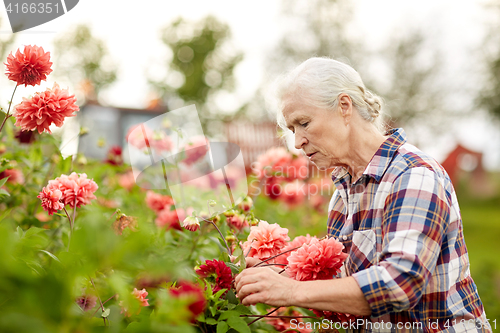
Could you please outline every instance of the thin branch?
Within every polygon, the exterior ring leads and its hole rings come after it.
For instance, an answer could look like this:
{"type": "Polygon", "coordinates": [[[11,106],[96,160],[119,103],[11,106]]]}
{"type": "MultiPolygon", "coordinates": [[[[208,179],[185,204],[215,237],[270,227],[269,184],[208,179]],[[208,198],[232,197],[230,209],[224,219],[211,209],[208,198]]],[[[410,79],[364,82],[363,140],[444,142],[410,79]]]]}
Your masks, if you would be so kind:
{"type": "Polygon", "coordinates": [[[66,209],[66,207],[63,207],[64,212],[65,212],[67,217],[69,221],[70,227],[70,233],[68,241],[68,253],[70,248],[70,243],[73,231],[73,223],[66,209]]]}
{"type": "Polygon", "coordinates": [[[273,259],[279,256],[298,249],[303,245],[296,247],[280,253],[264,260],[260,262],[254,266],[252,267],[257,267],[268,261],[273,259]]]}
{"type": "Polygon", "coordinates": [[[260,317],[258,317],[249,323],[248,322],[248,326],[249,326],[259,320],[265,317],[269,316],[273,313],[280,309],[280,307],[278,307],[273,310],[267,313],[267,314],[260,317]]]}
{"type": "MultiPolygon", "coordinates": [[[[100,303],[102,312],[104,313],[104,307],[98,292],[95,286],[93,279],[89,276],[89,278],[93,287],[96,292],[98,299],[100,303]]],[[[106,319],[107,318],[103,317],[104,323],[105,328],[106,326],[106,319]]]]}
{"type": "Polygon", "coordinates": [[[267,317],[274,318],[291,319],[295,319],[293,318],[301,319],[305,318],[314,319],[318,319],[318,317],[314,316],[276,316],[258,315],[247,315],[243,314],[239,316],[242,317],[267,317]]]}
{"type": "MultiPolygon", "coordinates": [[[[102,305],[106,304],[106,303],[117,296],[119,294],[116,294],[112,296],[102,303],[102,305]]],[[[94,316],[100,308],[97,308],[95,312],[94,312],[92,316],[94,316]]]]}
{"type": "Polygon", "coordinates": [[[6,122],[6,120],[12,115],[9,115],[10,109],[12,105],[14,95],[18,86],[17,84],[13,92],[10,103],[8,109],[8,110],[2,123],[0,127],[0,132],[1,132],[6,122]]]}
{"type": "Polygon", "coordinates": [[[202,217],[198,216],[196,217],[199,218],[204,221],[212,224],[216,229],[219,233],[222,239],[225,244],[227,251],[229,255],[232,255],[232,251],[231,251],[229,246],[225,238],[220,230],[214,222],[210,220],[208,220],[202,217]]]}

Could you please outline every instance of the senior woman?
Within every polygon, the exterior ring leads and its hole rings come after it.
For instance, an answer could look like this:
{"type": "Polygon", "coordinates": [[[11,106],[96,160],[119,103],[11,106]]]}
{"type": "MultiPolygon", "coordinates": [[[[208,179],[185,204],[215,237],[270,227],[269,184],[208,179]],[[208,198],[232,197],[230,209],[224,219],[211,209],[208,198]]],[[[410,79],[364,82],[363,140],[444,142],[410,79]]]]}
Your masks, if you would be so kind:
{"type": "MultiPolygon", "coordinates": [[[[382,105],[381,100],[366,89],[358,73],[346,64],[328,58],[311,58],[286,75],[280,82],[278,92],[281,107],[277,122],[294,133],[296,148],[302,150],[319,169],[335,168],[332,176],[336,189],[329,205],[328,234],[342,242],[348,255],[342,270],[341,278],[315,281],[295,281],[267,267],[247,268],[235,278],[237,294],[244,305],[264,303],[274,306],[295,306],[365,316],[366,320],[359,323],[353,331],[362,332],[378,331],[383,332],[413,331],[418,332],[491,332],[475,285],[469,273],[469,264],[458,203],[451,181],[442,166],[429,156],[407,142],[403,129],[394,129],[383,135],[378,127],[382,105]]],[[[250,260],[248,266],[256,264],[250,260]]]]}

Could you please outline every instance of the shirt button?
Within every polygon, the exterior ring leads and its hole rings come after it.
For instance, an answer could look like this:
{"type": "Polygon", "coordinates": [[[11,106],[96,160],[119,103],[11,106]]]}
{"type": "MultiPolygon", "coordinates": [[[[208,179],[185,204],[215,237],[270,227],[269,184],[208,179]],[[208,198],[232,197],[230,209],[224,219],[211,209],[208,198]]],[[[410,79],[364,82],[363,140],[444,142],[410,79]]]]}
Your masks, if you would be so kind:
{"type": "Polygon", "coordinates": [[[345,235],[341,238],[343,238],[343,240],[347,240],[349,238],[345,235]]]}

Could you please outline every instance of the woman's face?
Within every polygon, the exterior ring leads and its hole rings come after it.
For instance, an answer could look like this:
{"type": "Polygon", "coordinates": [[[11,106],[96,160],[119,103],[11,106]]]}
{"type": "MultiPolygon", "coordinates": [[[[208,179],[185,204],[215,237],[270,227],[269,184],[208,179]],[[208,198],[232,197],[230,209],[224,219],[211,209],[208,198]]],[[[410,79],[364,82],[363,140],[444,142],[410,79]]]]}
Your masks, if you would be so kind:
{"type": "Polygon", "coordinates": [[[283,113],[288,128],[294,133],[295,141],[295,148],[303,150],[307,157],[320,169],[326,169],[338,166],[344,166],[351,162],[345,159],[348,157],[348,128],[346,125],[346,118],[342,116],[340,105],[336,110],[328,110],[307,104],[299,98],[285,97],[283,100],[285,106],[283,113]]]}

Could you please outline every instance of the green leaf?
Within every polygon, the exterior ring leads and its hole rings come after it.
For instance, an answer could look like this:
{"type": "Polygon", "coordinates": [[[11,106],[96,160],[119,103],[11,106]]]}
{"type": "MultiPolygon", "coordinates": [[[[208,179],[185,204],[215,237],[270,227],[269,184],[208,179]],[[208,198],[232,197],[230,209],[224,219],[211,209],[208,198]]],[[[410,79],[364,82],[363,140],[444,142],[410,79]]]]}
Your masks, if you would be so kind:
{"type": "Polygon", "coordinates": [[[207,318],[206,321],[207,324],[212,325],[216,325],[217,323],[217,321],[213,318],[207,318]]]}
{"type": "Polygon", "coordinates": [[[247,307],[241,304],[239,304],[239,306],[238,304],[234,310],[239,312],[241,314],[252,314],[252,311],[247,307]]]}
{"type": "Polygon", "coordinates": [[[218,320],[220,321],[223,320],[234,317],[239,317],[240,314],[236,311],[224,311],[220,316],[218,320]]]}
{"type": "Polygon", "coordinates": [[[219,321],[218,325],[217,323],[217,328],[216,332],[219,333],[226,333],[229,329],[229,328],[228,324],[224,321],[219,321]]]}
{"type": "Polygon", "coordinates": [[[219,290],[216,294],[213,295],[213,299],[217,300],[218,299],[222,296],[221,295],[228,289],[223,289],[219,290]]]}
{"type": "Polygon", "coordinates": [[[2,189],[0,189],[0,196],[10,196],[10,195],[6,190],[2,189]]]}
{"type": "Polygon", "coordinates": [[[17,226],[16,230],[19,238],[22,238],[24,236],[24,232],[22,228],[19,226],[17,226]]]}
{"type": "Polygon", "coordinates": [[[230,302],[228,303],[236,304],[234,305],[239,304],[239,300],[237,299],[233,290],[229,290],[227,294],[226,295],[226,299],[230,302]]]}
{"type": "Polygon", "coordinates": [[[2,187],[6,182],[10,176],[7,176],[7,177],[0,179],[0,187],[2,187]]]}
{"type": "Polygon", "coordinates": [[[251,333],[250,329],[245,321],[239,317],[232,317],[227,320],[227,324],[232,328],[241,333],[251,333]]]}
{"type": "Polygon", "coordinates": [[[44,231],[45,229],[34,227],[32,227],[26,231],[24,235],[27,238],[37,234],[44,231]]]}
{"type": "Polygon", "coordinates": [[[110,308],[107,308],[106,310],[106,307],[104,311],[101,316],[104,318],[108,317],[110,313],[110,308]]]}
{"type": "Polygon", "coordinates": [[[226,262],[226,264],[231,270],[232,274],[236,274],[240,273],[240,267],[234,264],[235,263],[230,263],[226,262]]]}
{"type": "Polygon", "coordinates": [[[61,263],[59,259],[53,254],[45,250],[40,250],[40,252],[46,253],[48,255],[53,259],[60,263],[61,263]]]}

